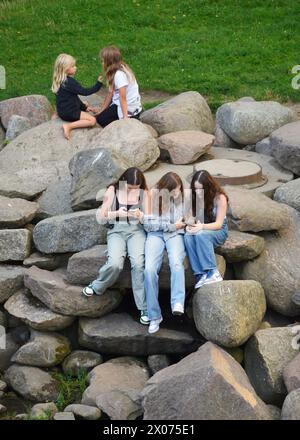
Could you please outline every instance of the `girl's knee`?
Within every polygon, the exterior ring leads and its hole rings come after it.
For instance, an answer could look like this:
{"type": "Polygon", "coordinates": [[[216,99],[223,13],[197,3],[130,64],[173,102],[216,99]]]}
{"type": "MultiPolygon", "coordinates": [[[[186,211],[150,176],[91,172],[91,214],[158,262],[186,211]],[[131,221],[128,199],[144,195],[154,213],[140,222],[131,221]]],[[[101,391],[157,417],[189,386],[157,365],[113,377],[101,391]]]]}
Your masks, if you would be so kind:
{"type": "Polygon", "coordinates": [[[96,118],[94,116],[90,116],[90,122],[91,126],[95,126],[97,121],[96,122],[96,118]]]}

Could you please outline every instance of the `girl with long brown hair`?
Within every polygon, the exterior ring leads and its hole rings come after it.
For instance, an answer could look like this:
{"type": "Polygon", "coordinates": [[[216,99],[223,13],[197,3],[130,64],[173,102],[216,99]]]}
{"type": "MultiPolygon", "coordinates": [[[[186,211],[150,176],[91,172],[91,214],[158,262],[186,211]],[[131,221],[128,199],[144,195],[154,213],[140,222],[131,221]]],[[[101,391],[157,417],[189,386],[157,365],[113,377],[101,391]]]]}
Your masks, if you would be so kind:
{"type": "Polygon", "coordinates": [[[97,212],[97,220],[109,228],[107,235],[107,251],[108,257],[106,263],[100,268],[98,278],[89,285],[83,289],[84,296],[101,295],[118,280],[119,276],[123,269],[126,255],[128,254],[131,264],[131,272],[132,288],[137,309],[140,310],[140,322],[143,324],[149,324],[149,320],[147,314],[147,308],[144,285],[144,265],[145,255],[144,251],[146,236],[144,229],[141,223],[144,215],[150,212],[149,194],[144,175],[138,168],[133,167],[126,170],[115,183],[110,184],[107,188],[102,205],[97,212]]]}
{"type": "Polygon", "coordinates": [[[196,278],[196,289],[205,284],[222,281],[222,277],[218,270],[215,257],[214,248],[223,244],[226,240],[228,236],[228,228],[226,216],[228,201],[228,197],[223,189],[215,179],[206,170],[196,171],[191,181],[192,201],[192,213],[195,223],[187,226],[185,237],[185,243],[186,249],[193,272],[196,278]]]}
{"type": "Polygon", "coordinates": [[[180,177],[176,173],[170,172],[162,177],[151,191],[151,215],[144,216],[144,227],[148,234],[145,246],[145,285],[148,315],[150,320],[149,333],[154,333],[158,331],[162,318],[161,310],[158,300],[158,283],[159,273],[163,260],[164,250],[167,250],[171,274],[171,307],[173,314],[180,315],[184,313],[185,289],[185,271],[183,263],[186,256],[184,242],[184,230],[185,224],[183,221],[183,185],[180,177]]]}
{"type": "Polygon", "coordinates": [[[138,118],[142,110],[141,100],[139,92],[139,88],[134,74],[130,67],[123,61],[120,51],[116,46],[109,46],[101,50],[100,57],[107,82],[109,91],[100,112],[96,117],[98,123],[103,127],[116,120],[131,117],[138,118]]]}

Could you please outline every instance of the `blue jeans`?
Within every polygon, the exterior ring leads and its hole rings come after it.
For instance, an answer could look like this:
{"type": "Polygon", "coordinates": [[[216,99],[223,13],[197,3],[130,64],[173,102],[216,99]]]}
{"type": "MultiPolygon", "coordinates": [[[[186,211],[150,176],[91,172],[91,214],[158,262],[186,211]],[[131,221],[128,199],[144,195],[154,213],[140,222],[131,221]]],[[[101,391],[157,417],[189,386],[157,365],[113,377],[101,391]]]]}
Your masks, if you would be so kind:
{"type": "Polygon", "coordinates": [[[183,234],[178,234],[165,240],[162,231],[148,233],[145,248],[145,287],[147,304],[148,316],[150,320],[159,319],[161,316],[161,309],[158,301],[159,283],[159,272],[162,264],[165,247],[167,251],[171,273],[171,308],[177,303],[181,303],[183,306],[185,299],[185,271],[183,263],[186,255],[184,243],[183,234]]]}
{"type": "Polygon", "coordinates": [[[107,250],[108,258],[105,264],[100,268],[98,278],[91,283],[93,289],[98,295],[102,293],[117,281],[123,269],[127,252],[131,265],[131,277],[133,294],[136,305],[139,310],[147,310],[144,282],[144,267],[145,255],[144,251],[146,236],[144,229],[139,225],[131,225],[120,221],[120,224],[116,224],[113,229],[109,230],[107,236],[107,250]]]}
{"type": "Polygon", "coordinates": [[[218,230],[202,230],[195,234],[186,233],[184,237],[185,245],[191,267],[197,281],[198,281],[203,274],[210,270],[216,269],[217,267],[214,248],[223,244],[226,240],[228,236],[228,230],[227,221],[225,218],[222,228],[218,230]]]}

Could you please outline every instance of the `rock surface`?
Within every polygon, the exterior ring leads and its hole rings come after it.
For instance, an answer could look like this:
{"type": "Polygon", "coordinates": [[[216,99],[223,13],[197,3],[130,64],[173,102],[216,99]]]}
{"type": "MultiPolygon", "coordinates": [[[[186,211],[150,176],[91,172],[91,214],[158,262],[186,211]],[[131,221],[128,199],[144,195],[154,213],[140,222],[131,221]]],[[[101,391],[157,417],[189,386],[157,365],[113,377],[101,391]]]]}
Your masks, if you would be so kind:
{"type": "Polygon", "coordinates": [[[225,243],[221,246],[217,248],[217,252],[225,258],[228,263],[233,263],[250,260],[256,257],[261,254],[265,246],[263,237],[252,234],[245,233],[237,231],[229,231],[228,237],[225,243]]]}
{"type": "Polygon", "coordinates": [[[50,103],[46,97],[42,95],[30,95],[26,96],[23,96],[1,101],[0,106],[1,122],[6,130],[7,130],[9,121],[13,115],[17,115],[28,118],[33,127],[34,126],[41,124],[49,120],[53,111],[50,103]]]}
{"type": "MultiPolygon", "coordinates": [[[[300,388],[300,352],[291,362],[287,364],[283,371],[283,377],[286,388],[289,393],[294,390],[300,388]]],[[[300,332],[300,327],[299,329],[299,334],[300,332]]]]}
{"type": "Polygon", "coordinates": [[[0,265],[0,304],[3,303],[12,295],[23,286],[24,273],[24,269],[20,266],[6,265],[0,265]]]}
{"type": "Polygon", "coordinates": [[[36,214],[38,209],[38,205],[34,202],[30,202],[22,199],[14,199],[2,196],[0,196],[0,228],[16,228],[24,226],[28,223],[34,218],[36,214]]]}
{"type": "Polygon", "coordinates": [[[282,415],[281,419],[284,420],[300,420],[300,389],[297,389],[288,394],[288,395],[284,401],[282,409],[282,415]]]}
{"type": "Polygon", "coordinates": [[[286,183],[278,188],[277,189],[274,194],[274,200],[280,203],[284,203],[300,211],[300,178],[299,178],[286,183]]]}
{"type": "Polygon", "coordinates": [[[0,262],[17,261],[22,261],[27,258],[30,254],[31,248],[31,232],[26,229],[2,229],[0,232],[0,262]]]}
{"type": "Polygon", "coordinates": [[[73,212],[71,204],[71,197],[70,193],[71,189],[71,175],[65,175],[64,177],[60,178],[56,181],[48,185],[47,189],[37,198],[37,202],[39,207],[36,217],[40,220],[59,215],[64,215],[69,214],[73,212]]]}
{"type": "Polygon", "coordinates": [[[98,420],[101,416],[101,412],[98,408],[86,405],[78,404],[72,404],[67,406],[64,410],[64,412],[69,412],[73,413],[76,417],[77,418],[87,420],[98,420]]]}
{"type": "Polygon", "coordinates": [[[68,374],[73,376],[77,376],[80,371],[83,370],[89,371],[99,365],[103,363],[103,359],[101,355],[97,353],[89,351],[79,350],[75,350],[69,355],[65,359],[62,366],[65,374],[68,374]]]}
{"type": "Polygon", "coordinates": [[[6,133],[6,139],[10,141],[14,139],[18,136],[23,132],[33,127],[29,118],[17,115],[12,115],[8,122],[6,133]]]}
{"type": "Polygon", "coordinates": [[[279,163],[285,168],[291,171],[299,176],[300,174],[300,121],[296,121],[285,125],[281,127],[274,131],[270,136],[270,142],[272,150],[272,154],[279,163]]]}

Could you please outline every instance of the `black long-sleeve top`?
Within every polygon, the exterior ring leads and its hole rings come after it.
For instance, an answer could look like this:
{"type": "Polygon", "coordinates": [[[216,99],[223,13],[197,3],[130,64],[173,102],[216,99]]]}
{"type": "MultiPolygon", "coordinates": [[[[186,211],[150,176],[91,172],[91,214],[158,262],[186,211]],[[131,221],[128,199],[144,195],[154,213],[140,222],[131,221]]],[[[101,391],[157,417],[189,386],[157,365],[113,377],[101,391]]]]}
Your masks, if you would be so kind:
{"type": "Polygon", "coordinates": [[[57,113],[62,119],[71,120],[73,119],[76,120],[80,119],[80,111],[86,111],[87,106],[79,99],[78,95],[88,96],[98,91],[102,87],[102,83],[98,80],[95,85],[89,88],[85,88],[80,85],[80,83],[70,76],[67,76],[66,80],[62,83],[56,95],[56,101],[57,113]]]}

